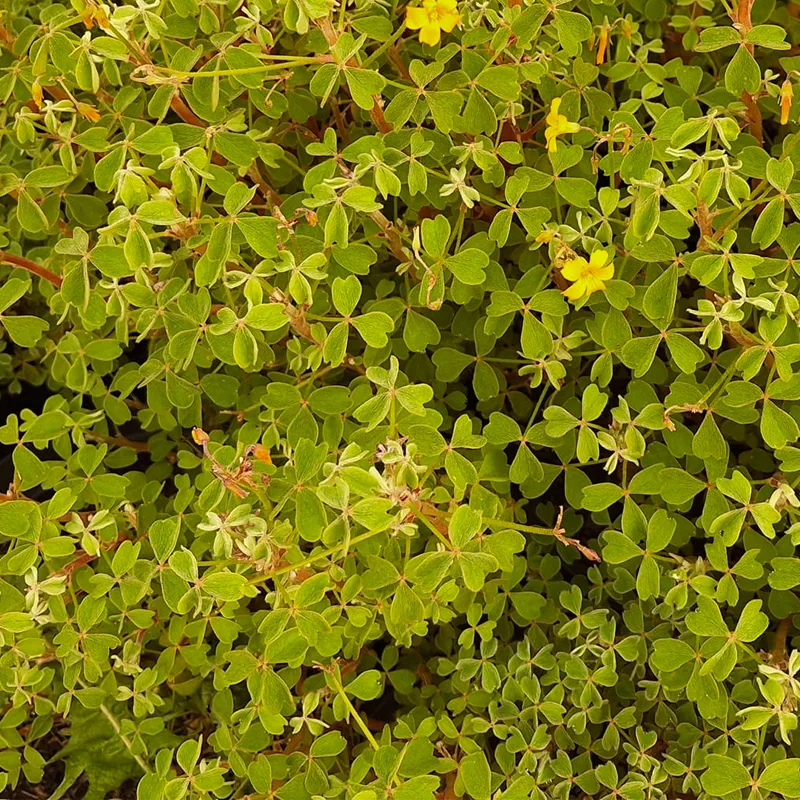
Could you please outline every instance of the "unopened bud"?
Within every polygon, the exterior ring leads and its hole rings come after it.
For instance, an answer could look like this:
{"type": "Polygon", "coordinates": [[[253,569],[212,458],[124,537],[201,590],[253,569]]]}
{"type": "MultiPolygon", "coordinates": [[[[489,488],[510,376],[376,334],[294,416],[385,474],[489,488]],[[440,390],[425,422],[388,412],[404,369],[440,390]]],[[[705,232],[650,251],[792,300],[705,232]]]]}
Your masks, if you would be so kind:
{"type": "Polygon", "coordinates": [[[600,31],[597,50],[596,61],[596,65],[602,65],[605,61],[606,52],[609,40],[609,31],[607,26],[604,24],[600,31]]]}
{"type": "Polygon", "coordinates": [[[780,100],[781,116],[780,121],[783,126],[788,122],[793,99],[793,87],[791,81],[787,78],[781,86],[779,94],[780,100]]]}
{"type": "Polygon", "coordinates": [[[196,427],[192,429],[192,437],[195,443],[202,446],[206,445],[210,440],[209,435],[204,431],[200,428],[196,427]]]}

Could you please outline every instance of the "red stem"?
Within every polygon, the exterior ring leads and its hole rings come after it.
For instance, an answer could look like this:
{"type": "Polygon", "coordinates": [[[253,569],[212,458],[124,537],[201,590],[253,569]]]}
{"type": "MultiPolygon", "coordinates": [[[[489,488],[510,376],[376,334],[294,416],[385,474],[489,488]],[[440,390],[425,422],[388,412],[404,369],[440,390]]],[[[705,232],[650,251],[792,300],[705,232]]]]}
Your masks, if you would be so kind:
{"type": "Polygon", "coordinates": [[[0,251],[0,262],[7,262],[45,279],[58,288],[60,288],[63,282],[63,278],[35,262],[23,257],[0,251]]]}

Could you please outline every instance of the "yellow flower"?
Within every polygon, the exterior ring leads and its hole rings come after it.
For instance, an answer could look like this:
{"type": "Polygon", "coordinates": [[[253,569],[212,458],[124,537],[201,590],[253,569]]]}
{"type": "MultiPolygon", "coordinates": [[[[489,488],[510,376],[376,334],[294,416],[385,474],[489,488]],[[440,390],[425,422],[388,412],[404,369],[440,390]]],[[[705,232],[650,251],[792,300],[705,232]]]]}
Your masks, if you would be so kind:
{"type": "Polygon", "coordinates": [[[38,79],[33,82],[31,92],[33,101],[38,109],[41,109],[43,101],[43,88],[38,79]]]}
{"type": "Polygon", "coordinates": [[[92,122],[96,122],[100,119],[101,115],[98,110],[89,104],[81,102],[76,102],[76,108],[79,114],[84,118],[92,122]]]}
{"type": "Polygon", "coordinates": [[[569,299],[575,301],[586,295],[606,289],[604,281],[610,280],[614,274],[614,263],[608,263],[608,254],[602,250],[596,250],[590,256],[589,262],[583,256],[565,262],[562,268],[562,276],[572,282],[573,286],[568,287],[563,293],[569,299]]]}
{"type": "Polygon", "coordinates": [[[559,114],[559,109],[561,102],[561,98],[554,98],[551,103],[551,109],[546,119],[547,127],[545,131],[548,152],[557,152],[557,137],[564,134],[579,132],[581,129],[579,124],[568,120],[566,116],[559,114]]]}
{"type": "Polygon", "coordinates": [[[419,30],[419,40],[425,44],[434,45],[439,44],[442,30],[448,33],[461,23],[461,15],[457,10],[457,0],[423,0],[422,7],[409,7],[406,11],[406,26],[412,30],[419,30]]]}
{"type": "Polygon", "coordinates": [[[268,464],[272,464],[271,454],[269,448],[262,444],[258,444],[254,447],[253,454],[255,459],[268,464]]]}
{"type": "Polygon", "coordinates": [[[780,99],[781,116],[780,123],[783,125],[788,123],[792,104],[793,96],[793,88],[790,80],[787,78],[780,87],[779,95],[780,99]]]}
{"type": "Polygon", "coordinates": [[[545,229],[534,238],[537,243],[548,243],[553,241],[556,237],[556,232],[549,229],[545,229]]]}
{"type": "Polygon", "coordinates": [[[609,40],[609,30],[606,24],[601,27],[598,43],[598,46],[596,58],[596,65],[604,65],[606,52],[609,40]]]}
{"type": "Polygon", "coordinates": [[[201,445],[206,445],[210,441],[210,437],[205,431],[198,427],[194,427],[191,432],[192,438],[196,444],[201,445]]]}

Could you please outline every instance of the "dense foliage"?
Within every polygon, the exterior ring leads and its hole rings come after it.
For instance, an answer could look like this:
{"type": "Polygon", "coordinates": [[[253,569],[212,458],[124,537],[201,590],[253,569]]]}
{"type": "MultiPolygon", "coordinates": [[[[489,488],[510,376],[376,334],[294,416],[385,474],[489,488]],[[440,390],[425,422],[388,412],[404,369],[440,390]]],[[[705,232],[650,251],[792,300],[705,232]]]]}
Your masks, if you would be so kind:
{"type": "Polygon", "coordinates": [[[248,798],[374,800],[800,797],[799,641],[800,447],[800,197],[796,85],[800,80],[798,7],[783,0],[532,0],[412,0],[410,6],[367,0],[6,0],[0,22],[0,437],[4,451],[0,508],[0,796],[9,797],[248,798]]]}

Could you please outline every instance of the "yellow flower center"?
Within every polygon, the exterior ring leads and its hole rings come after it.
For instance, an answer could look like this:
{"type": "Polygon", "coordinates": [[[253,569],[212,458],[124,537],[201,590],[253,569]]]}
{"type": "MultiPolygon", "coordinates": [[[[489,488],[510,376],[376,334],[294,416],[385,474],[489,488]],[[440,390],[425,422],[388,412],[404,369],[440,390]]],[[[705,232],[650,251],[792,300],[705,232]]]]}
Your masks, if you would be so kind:
{"type": "Polygon", "coordinates": [[[580,279],[593,278],[598,277],[602,267],[593,265],[590,263],[586,263],[586,266],[582,270],[580,274],[580,279]]]}
{"type": "Polygon", "coordinates": [[[589,295],[595,292],[605,290],[605,281],[610,280],[614,274],[614,264],[609,262],[608,256],[603,250],[593,252],[588,261],[582,257],[572,259],[564,263],[562,267],[562,276],[573,284],[563,292],[567,297],[574,301],[585,295],[589,295]]]}
{"type": "Polygon", "coordinates": [[[434,45],[439,43],[442,31],[449,33],[457,26],[461,24],[461,16],[457,9],[456,0],[423,0],[422,5],[418,7],[408,7],[406,14],[406,26],[413,30],[420,30],[420,41],[426,44],[434,45]]]}
{"type": "Polygon", "coordinates": [[[434,0],[426,0],[423,3],[423,7],[425,8],[429,22],[434,23],[438,22],[443,15],[447,13],[446,9],[440,7],[440,4],[434,0]]]}

